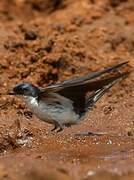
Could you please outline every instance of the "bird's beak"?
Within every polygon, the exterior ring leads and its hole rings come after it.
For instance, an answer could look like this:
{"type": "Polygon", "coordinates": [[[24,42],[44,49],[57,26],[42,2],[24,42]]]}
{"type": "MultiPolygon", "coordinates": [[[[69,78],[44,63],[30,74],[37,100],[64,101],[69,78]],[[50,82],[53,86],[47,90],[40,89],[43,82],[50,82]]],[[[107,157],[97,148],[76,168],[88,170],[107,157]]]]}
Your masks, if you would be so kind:
{"type": "Polygon", "coordinates": [[[9,92],[9,93],[6,94],[8,95],[17,95],[13,92],[9,92]]]}
{"type": "Polygon", "coordinates": [[[8,92],[10,93],[6,92],[8,93],[0,93],[0,97],[2,95],[17,95],[13,92],[8,92]]]}

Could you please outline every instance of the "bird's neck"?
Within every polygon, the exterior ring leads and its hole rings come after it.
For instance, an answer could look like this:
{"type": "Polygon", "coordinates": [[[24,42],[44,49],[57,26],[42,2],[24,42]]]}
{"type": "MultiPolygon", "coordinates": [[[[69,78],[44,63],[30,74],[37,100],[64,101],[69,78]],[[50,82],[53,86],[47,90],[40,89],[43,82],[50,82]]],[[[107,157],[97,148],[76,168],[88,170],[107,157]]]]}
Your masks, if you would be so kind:
{"type": "Polygon", "coordinates": [[[33,107],[37,107],[38,105],[38,97],[26,96],[24,96],[24,100],[28,106],[33,107]]]}

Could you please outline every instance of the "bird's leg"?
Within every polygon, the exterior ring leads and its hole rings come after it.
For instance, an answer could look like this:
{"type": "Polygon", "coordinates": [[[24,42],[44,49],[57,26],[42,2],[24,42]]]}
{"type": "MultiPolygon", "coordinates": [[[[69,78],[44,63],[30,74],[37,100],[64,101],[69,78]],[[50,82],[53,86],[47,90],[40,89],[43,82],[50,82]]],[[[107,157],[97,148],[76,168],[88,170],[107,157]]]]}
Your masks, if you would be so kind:
{"type": "Polygon", "coordinates": [[[57,122],[59,129],[58,128],[57,133],[62,131],[64,128],[62,124],[58,122],[57,122]]]}
{"type": "Polygon", "coordinates": [[[65,124],[65,127],[71,127],[71,124],[65,124]]]}
{"type": "Polygon", "coordinates": [[[58,127],[58,124],[56,123],[55,122],[54,126],[53,130],[52,128],[51,131],[55,131],[58,127]]]}
{"type": "Polygon", "coordinates": [[[56,131],[57,133],[62,131],[62,130],[65,128],[61,127],[56,131]]]}

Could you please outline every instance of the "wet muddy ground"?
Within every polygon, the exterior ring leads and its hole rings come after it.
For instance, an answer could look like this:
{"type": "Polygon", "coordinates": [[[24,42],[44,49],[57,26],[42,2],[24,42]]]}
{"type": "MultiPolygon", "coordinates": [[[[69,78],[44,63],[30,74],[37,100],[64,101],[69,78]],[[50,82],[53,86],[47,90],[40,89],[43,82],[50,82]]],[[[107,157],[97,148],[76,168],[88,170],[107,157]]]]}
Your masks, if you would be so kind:
{"type": "Polygon", "coordinates": [[[89,112],[85,120],[78,125],[68,128],[57,134],[50,131],[52,126],[38,120],[29,110],[22,101],[14,97],[5,95],[19,82],[31,82],[42,87],[74,77],[80,76],[107,66],[125,61],[129,61],[127,69],[133,69],[134,65],[134,0],[128,0],[47,0],[1,0],[0,3],[0,98],[0,179],[27,180],[60,180],[69,180],[73,179],[80,180],[85,180],[89,179],[93,180],[104,179],[108,180],[115,179],[134,179],[134,80],[134,73],[132,72],[129,77],[122,82],[116,85],[97,103],[93,110],[89,112]],[[101,136],[76,136],[76,133],[85,132],[89,131],[106,133],[101,136]]]}

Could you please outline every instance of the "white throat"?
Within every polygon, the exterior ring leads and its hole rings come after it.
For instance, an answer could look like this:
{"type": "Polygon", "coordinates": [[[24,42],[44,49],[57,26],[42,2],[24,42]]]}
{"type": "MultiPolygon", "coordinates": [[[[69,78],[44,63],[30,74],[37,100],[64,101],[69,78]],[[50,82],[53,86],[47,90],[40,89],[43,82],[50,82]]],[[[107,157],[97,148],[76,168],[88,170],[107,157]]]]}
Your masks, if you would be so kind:
{"type": "Polygon", "coordinates": [[[37,97],[28,96],[24,96],[24,100],[29,107],[33,109],[33,108],[38,106],[38,104],[37,97]]]}

